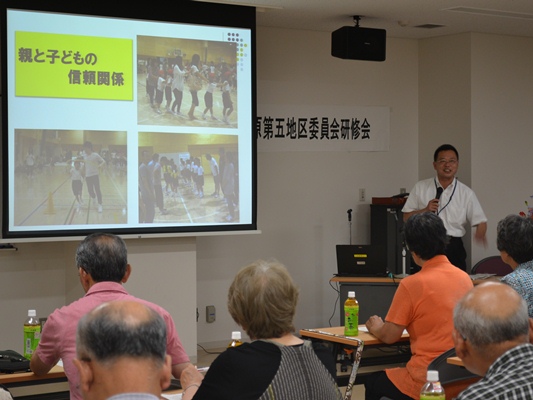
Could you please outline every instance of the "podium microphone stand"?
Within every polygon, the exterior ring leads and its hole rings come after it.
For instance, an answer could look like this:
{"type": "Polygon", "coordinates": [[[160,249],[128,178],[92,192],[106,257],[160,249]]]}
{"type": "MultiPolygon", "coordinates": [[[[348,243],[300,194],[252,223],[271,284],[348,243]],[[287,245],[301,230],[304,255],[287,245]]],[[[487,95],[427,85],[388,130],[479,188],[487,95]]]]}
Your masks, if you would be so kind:
{"type": "Polygon", "coordinates": [[[352,209],[350,209],[346,212],[348,213],[349,229],[349,244],[352,245],[352,213],[352,209]]]}
{"type": "Polygon", "coordinates": [[[406,251],[405,244],[402,244],[402,274],[397,274],[393,276],[396,278],[404,278],[408,276],[410,275],[406,273],[406,257],[407,253],[406,251]]]}

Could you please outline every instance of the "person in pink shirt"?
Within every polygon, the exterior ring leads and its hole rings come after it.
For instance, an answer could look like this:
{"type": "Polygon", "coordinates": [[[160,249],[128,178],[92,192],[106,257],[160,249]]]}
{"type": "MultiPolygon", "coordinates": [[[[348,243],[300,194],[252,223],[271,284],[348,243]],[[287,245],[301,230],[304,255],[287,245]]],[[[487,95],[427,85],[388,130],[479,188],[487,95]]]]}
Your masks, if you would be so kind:
{"type": "Polygon", "coordinates": [[[82,396],[79,389],[79,374],[72,360],[76,357],[76,330],[78,322],[82,317],[100,304],[116,300],[140,302],[152,308],[162,316],[165,322],[167,330],[167,354],[171,356],[172,373],[178,379],[185,368],[192,368],[193,372],[200,374],[191,363],[181,343],[171,315],[161,307],[157,305],[130,295],[123,286],[127,281],[131,273],[131,267],[127,261],[127,249],[124,241],[116,235],[105,233],[96,233],[86,237],[77,248],[76,259],[81,285],[86,293],[84,297],[64,307],[57,309],[49,316],[43,329],[40,342],[30,362],[30,368],[37,375],[46,374],[61,359],[69,383],[71,400],[81,400],[82,396]]]}

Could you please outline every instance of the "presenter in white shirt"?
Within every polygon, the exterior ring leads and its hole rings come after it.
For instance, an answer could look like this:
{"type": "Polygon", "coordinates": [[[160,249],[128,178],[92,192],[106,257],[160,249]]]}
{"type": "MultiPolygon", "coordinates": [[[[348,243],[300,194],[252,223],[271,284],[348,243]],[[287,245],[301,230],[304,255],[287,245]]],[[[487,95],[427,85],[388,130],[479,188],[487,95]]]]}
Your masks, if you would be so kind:
{"type": "Polygon", "coordinates": [[[425,212],[432,212],[437,214],[444,222],[450,241],[446,250],[446,255],[451,263],[461,269],[466,271],[466,252],[462,239],[466,232],[466,227],[469,225],[475,228],[474,238],[477,243],[486,247],[487,243],[486,239],[487,219],[479,202],[473,190],[458,180],[456,176],[459,165],[459,156],[455,147],[449,144],[443,144],[435,150],[433,165],[437,176],[417,182],[411,191],[402,210],[404,214],[404,221],[414,214],[425,212]]]}

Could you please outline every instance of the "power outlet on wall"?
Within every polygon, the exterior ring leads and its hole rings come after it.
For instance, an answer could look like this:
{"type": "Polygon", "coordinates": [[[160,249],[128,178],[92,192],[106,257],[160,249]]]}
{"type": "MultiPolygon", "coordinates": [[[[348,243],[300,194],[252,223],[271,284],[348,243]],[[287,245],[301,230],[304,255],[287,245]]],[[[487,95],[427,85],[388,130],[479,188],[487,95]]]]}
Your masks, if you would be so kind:
{"type": "Polygon", "coordinates": [[[366,200],[366,190],[364,188],[360,188],[359,191],[359,201],[361,202],[365,202],[366,200]]]}
{"type": "Polygon", "coordinates": [[[206,322],[210,323],[215,322],[216,318],[216,310],[215,306],[211,305],[210,306],[206,306],[206,322]]]}

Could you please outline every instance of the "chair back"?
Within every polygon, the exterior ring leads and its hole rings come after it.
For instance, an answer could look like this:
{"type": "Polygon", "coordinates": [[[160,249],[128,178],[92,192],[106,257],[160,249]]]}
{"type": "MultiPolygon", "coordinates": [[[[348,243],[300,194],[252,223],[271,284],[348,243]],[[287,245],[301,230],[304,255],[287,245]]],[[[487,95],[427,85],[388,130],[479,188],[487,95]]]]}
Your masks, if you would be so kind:
{"type": "Polygon", "coordinates": [[[500,256],[490,256],[483,259],[476,263],[472,269],[472,274],[482,274],[484,273],[495,274],[498,276],[504,276],[514,271],[510,266],[503,262],[500,256]]]}
{"type": "Polygon", "coordinates": [[[0,384],[0,400],[13,400],[12,394],[9,391],[4,385],[0,384]]]}
{"type": "Polygon", "coordinates": [[[453,399],[462,391],[481,378],[479,376],[469,371],[465,368],[457,365],[450,364],[446,361],[450,357],[456,357],[455,347],[446,351],[434,359],[428,366],[427,370],[435,370],[439,372],[439,379],[445,391],[446,399],[453,399]]]}

